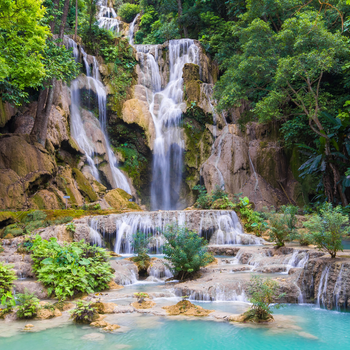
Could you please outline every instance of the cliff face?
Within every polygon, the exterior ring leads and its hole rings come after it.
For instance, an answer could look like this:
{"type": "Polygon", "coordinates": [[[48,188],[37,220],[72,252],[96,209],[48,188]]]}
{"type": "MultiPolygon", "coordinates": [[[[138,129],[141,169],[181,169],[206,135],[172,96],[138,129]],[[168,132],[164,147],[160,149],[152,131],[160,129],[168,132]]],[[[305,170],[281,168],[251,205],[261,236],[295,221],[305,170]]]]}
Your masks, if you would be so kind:
{"type": "Polygon", "coordinates": [[[304,268],[299,278],[298,283],[302,292],[305,301],[315,301],[318,305],[323,306],[329,309],[338,308],[348,308],[350,304],[350,263],[348,259],[339,257],[335,259],[325,258],[311,259],[304,268]]]}

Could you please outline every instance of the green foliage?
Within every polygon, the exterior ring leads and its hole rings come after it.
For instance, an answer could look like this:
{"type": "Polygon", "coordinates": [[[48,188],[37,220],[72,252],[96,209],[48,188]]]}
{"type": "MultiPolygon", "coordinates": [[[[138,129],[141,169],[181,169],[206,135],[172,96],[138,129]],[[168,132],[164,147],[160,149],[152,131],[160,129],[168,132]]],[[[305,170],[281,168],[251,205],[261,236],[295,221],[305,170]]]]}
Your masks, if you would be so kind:
{"type": "Polygon", "coordinates": [[[199,192],[199,195],[195,204],[193,205],[197,208],[205,209],[209,209],[211,206],[213,202],[211,196],[208,194],[207,193],[205,186],[201,185],[197,185],[193,187],[193,190],[195,190],[199,192]]]}
{"type": "Polygon", "coordinates": [[[282,214],[276,213],[272,213],[269,217],[269,223],[268,227],[270,230],[270,239],[275,242],[277,247],[283,247],[286,241],[291,241],[297,237],[296,229],[295,224],[296,226],[296,219],[295,215],[297,211],[297,208],[293,206],[282,206],[282,214]]]}
{"type": "Polygon", "coordinates": [[[66,230],[73,233],[75,232],[76,228],[75,224],[72,222],[68,223],[66,226],[66,230]]]}
{"type": "Polygon", "coordinates": [[[98,315],[97,312],[96,308],[92,306],[93,303],[82,300],[78,300],[76,303],[76,308],[70,311],[69,311],[74,322],[79,323],[85,324],[89,324],[94,321],[95,321],[98,315]]]}
{"type": "Polygon", "coordinates": [[[168,242],[164,245],[163,250],[165,257],[172,264],[168,267],[173,271],[174,276],[182,280],[189,277],[198,271],[202,267],[213,261],[214,259],[213,255],[207,252],[207,243],[203,237],[199,237],[197,233],[183,226],[168,225],[163,233],[168,242]]]}
{"type": "Polygon", "coordinates": [[[118,14],[122,19],[128,23],[132,22],[132,21],[135,17],[140,11],[140,9],[139,5],[135,4],[127,3],[125,3],[121,5],[118,10],[118,14]]]}
{"type": "Polygon", "coordinates": [[[16,306],[16,302],[14,296],[11,294],[13,293],[8,291],[5,293],[3,293],[0,299],[0,304],[5,307],[1,310],[0,311],[0,317],[1,317],[8,313],[12,311],[13,307],[16,306]]]}
{"type": "Polygon", "coordinates": [[[130,242],[135,254],[137,254],[137,256],[133,257],[132,260],[138,265],[139,271],[143,271],[147,269],[150,263],[150,258],[148,254],[148,245],[150,241],[150,239],[151,238],[139,231],[137,231],[137,233],[133,235],[130,241],[130,242]]]}
{"type": "Polygon", "coordinates": [[[34,318],[37,314],[38,309],[39,305],[39,298],[35,297],[34,293],[30,294],[26,288],[24,294],[20,293],[16,294],[16,298],[18,306],[17,315],[18,318],[23,319],[29,319],[34,318]]]}
{"type": "MultiPolygon", "coordinates": [[[[255,322],[264,322],[269,321],[273,319],[272,314],[273,312],[270,305],[273,303],[276,303],[276,300],[282,298],[286,293],[278,294],[278,290],[279,286],[277,282],[271,279],[264,279],[259,276],[252,276],[250,282],[248,291],[250,296],[248,301],[253,304],[247,312],[243,314],[245,316],[245,320],[255,322]]],[[[274,308],[278,308],[282,305],[278,304],[274,304],[274,308]]]]}
{"type": "Polygon", "coordinates": [[[13,281],[17,279],[15,275],[15,273],[12,269],[14,265],[6,265],[2,262],[0,260],[0,298],[2,298],[2,296],[8,292],[12,292],[13,281]]]}
{"type": "Polygon", "coordinates": [[[53,295],[62,300],[68,297],[72,297],[80,293],[90,293],[106,289],[113,275],[109,263],[109,257],[104,249],[84,243],[84,241],[76,242],[69,244],[59,245],[56,238],[52,238],[48,241],[44,240],[39,236],[36,236],[33,242],[32,253],[33,265],[33,269],[39,281],[43,283],[47,288],[49,295],[53,295]]]}
{"type": "Polygon", "coordinates": [[[135,298],[136,297],[138,302],[141,303],[147,298],[150,296],[146,293],[140,292],[137,293],[134,293],[135,298]]]}
{"type": "Polygon", "coordinates": [[[349,234],[350,230],[348,225],[349,221],[348,216],[343,214],[340,206],[333,208],[330,203],[326,203],[320,211],[320,214],[313,215],[304,225],[309,231],[308,239],[314,243],[321,250],[326,250],[330,254],[332,258],[335,258],[338,251],[343,251],[342,241],[342,237],[349,234]]]}

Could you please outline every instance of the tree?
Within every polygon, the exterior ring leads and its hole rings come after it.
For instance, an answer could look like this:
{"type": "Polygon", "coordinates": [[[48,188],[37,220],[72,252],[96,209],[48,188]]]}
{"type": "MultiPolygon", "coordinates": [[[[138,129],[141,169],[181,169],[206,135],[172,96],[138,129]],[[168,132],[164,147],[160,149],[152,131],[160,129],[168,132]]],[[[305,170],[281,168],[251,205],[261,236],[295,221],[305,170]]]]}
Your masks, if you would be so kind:
{"type": "MultiPolygon", "coordinates": [[[[307,11],[286,19],[278,26],[274,27],[273,23],[259,18],[249,19],[250,23],[238,23],[234,29],[234,33],[239,39],[239,51],[225,64],[229,67],[216,88],[216,97],[220,100],[218,106],[222,109],[240,105],[242,100],[251,100],[253,110],[262,122],[277,118],[283,119],[287,116],[305,115],[308,119],[309,126],[316,136],[325,138],[325,152],[328,164],[332,172],[334,187],[344,206],[348,203],[343,190],[338,167],[332,160],[331,149],[331,138],[321,121],[319,116],[321,111],[327,109],[327,104],[332,97],[326,89],[327,84],[323,82],[325,75],[339,73],[347,60],[349,49],[345,39],[340,32],[332,32],[327,29],[326,21],[315,11],[307,11]]],[[[248,13],[243,18],[248,19],[248,13]]]]}
{"type": "Polygon", "coordinates": [[[203,237],[199,237],[197,233],[183,226],[169,225],[163,233],[167,241],[164,246],[163,250],[165,255],[165,259],[169,260],[172,266],[168,266],[172,271],[175,277],[182,280],[191,276],[201,268],[214,260],[213,255],[207,252],[207,243],[203,237]]]}
{"type": "Polygon", "coordinates": [[[338,251],[343,251],[342,240],[343,237],[350,232],[350,230],[348,226],[349,220],[348,216],[342,214],[342,209],[340,206],[333,208],[331,203],[325,203],[324,207],[320,210],[320,214],[312,216],[304,225],[309,231],[309,240],[315,243],[320,250],[326,250],[331,256],[331,258],[335,258],[338,251]]]}
{"type": "Polygon", "coordinates": [[[28,93],[24,91],[27,88],[37,88],[41,83],[45,76],[45,69],[42,57],[42,50],[50,33],[49,28],[41,24],[45,13],[45,8],[42,7],[42,0],[4,0],[0,2],[0,97],[4,100],[16,105],[20,105],[24,99],[28,98],[28,93]]]}
{"type": "MultiPolygon", "coordinates": [[[[249,285],[248,293],[250,294],[249,301],[252,305],[248,311],[243,314],[246,321],[261,322],[265,322],[273,320],[272,311],[270,305],[274,303],[285,295],[285,293],[279,294],[278,290],[279,286],[277,282],[271,279],[264,279],[259,276],[252,276],[249,285]]],[[[282,305],[278,304],[274,304],[274,308],[278,308],[282,305]]]]}

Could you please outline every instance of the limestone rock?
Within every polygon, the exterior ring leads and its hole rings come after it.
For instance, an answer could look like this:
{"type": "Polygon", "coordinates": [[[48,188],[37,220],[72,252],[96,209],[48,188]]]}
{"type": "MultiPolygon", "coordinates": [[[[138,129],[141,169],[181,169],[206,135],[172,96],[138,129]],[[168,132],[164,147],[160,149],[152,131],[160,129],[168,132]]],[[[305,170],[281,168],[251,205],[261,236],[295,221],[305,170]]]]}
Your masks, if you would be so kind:
{"type": "MultiPolygon", "coordinates": [[[[54,317],[58,317],[62,315],[61,311],[55,308],[54,309],[54,310],[43,307],[42,307],[38,309],[37,315],[36,317],[40,319],[50,319],[54,317]]],[[[45,303],[46,305],[50,303],[45,303]]]]}
{"type": "Polygon", "coordinates": [[[23,281],[18,280],[14,281],[14,286],[16,293],[22,293],[22,295],[25,291],[25,289],[27,289],[29,293],[34,293],[34,295],[40,299],[44,299],[48,297],[47,291],[46,290],[42,283],[37,281],[23,281]]]}
{"type": "Polygon", "coordinates": [[[139,302],[135,302],[131,303],[131,307],[132,306],[136,309],[148,309],[152,308],[157,304],[154,301],[150,300],[145,300],[141,303],[139,302]]]}
{"type": "Polygon", "coordinates": [[[109,302],[98,302],[91,305],[95,308],[99,314],[110,314],[114,313],[114,311],[117,305],[115,303],[109,302]]]}
{"type": "Polygon", "coordinates": [[[165,309],[167,313],[167,315],[172,316],[180,315],[189,316],[196,316],[198,317],[203,316],[207,316],[212,312],[215,310],[209,310],[205,309],[200,306],[192,304],[189,300],[184,300],[179,302],[175,305],[169,306],[164,306],[163,309],[165,309]]]}
{"type": "Polygon", "coordinates": [[[0,126],[1,128],[5,126],[7,122],[11,119],[11,117],[15,115],[16,111],[16,109],[7,102],[3,102],[1,98],[0,101],[0,126]]]}
{"type": "Polygon", "coordinates": [[[199,102],[200,98],[200,93],[201,89],[200,84],[199,66],[195,64],[188,63],[184,65],[183,72],[183,76],[184,88],[186,93],[186,97],[188,101],[193,102],[191,101],[199,102]]]}
{"type": "Polygon", "coordinates": [[[128,100],[123,104],[122,113],[122,117],[123,121],[129,124],[134,123],[138,125],[144,129],[147,139],[148,145],[151,150],[153,149],[153,145],[155,138],[155,129],[151,113],[149,111],[148,103],[136,98],[128,100]]]}
{"type": "Polygon", "coordinates": [[[132,196],[128,194],[128,193],[121,189],[117,188],[117,189],[112,190],[107,193],[104,198],[111,207],[117,209],[130,209],[141,210],[139,206],[135,203],[134,202],[130,202],[129,199],[132,199],[132,196]]]}

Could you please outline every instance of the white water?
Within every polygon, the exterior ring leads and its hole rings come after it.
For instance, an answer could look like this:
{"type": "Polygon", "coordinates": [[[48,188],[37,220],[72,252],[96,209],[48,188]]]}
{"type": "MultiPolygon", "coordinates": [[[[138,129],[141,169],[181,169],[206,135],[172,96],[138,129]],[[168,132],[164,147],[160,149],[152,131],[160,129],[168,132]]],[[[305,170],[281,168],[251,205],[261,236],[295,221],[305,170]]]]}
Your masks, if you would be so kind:
{"type": "Polygon", "coordinates": [[[336,309],[339,310],[340,308],[339,303],[339,299],[341,294],[342,288],[342,281],[343,265],[341,265],[341,268],[335,284],[333,294],[336,309]]]}
{"type": "Polygon", "coordinates": [[[134,19],[130,25],[129,30],[129,44],[132,45],[133,45],[134,41],[134,31],[137,19],[139,18],[140,14],[137,14],[134,19]]]}
{"type": "MultiPolygon", "coordinates": [[[[88,62],[87,55],[81,46],[80,50],[83,60],[86,73],[89,91],[93,91],[92,86],[93,86],[97,96],[99,115],[99,119],[104,138],[104,144],[106,149],[109,167],[110,167],[112,178],[111,186],[114,188],[121,188],[131,195],[131,190],[125,175],[117,168],[117,160],[110,146],[107,133],[106,103],[107,99],[105,88],[102,83],[99,72],[98,63],[94,56],[93,59],[92,76],[91,73],[91,68],[88,62]]],[[[82,119],[80,111],[80,95],[78,85],[78,79],[75,79],[71,84],[71,117],[72,135],[79,146],[85,153],[91,170],[91,173],[97,181],[100,181],[98,169],[94,163],[93,159],[95,152],[95,146],[92,141],[87,136],[82,119]]],[[[73,47],[73,55],[77,61],[80,53],[76,43],[71,39],[66,37],[65,40],[68,40],[68,47],[73,47]]]]}
{"type": "Polygon", "coordinates": [[[149,250],[157,254],[161,254],[165,239],[162,233],[169,224],[186,225],[192,230],[194,230],[209,240],[211,244],[261,244],[262,240],[254,235],[244,234],[235,211],[206,211],[196,212],[197,217],[193,218],[194,213],[183,211],[161,211],[159,212],[147,212],[129,213],[114,215],[107,217],[96,217],[97,224],[90,222],[90,226],[103,235],[104,239],[113,243],[114,251],[118,254],[133,254],[132,241],[134,236],[138,231],[151,238],[149,245],[149,250]],[[220,236],[220,240],[215,239],[220,236]]]}
{"type": "Polygon", "coordinates": [[[319,284],[317,298],[317,307],[320,307],[322,303],[323,306],[324,305],[324,301],[327,289],[328,277],[329,272],[331,265],[327,265],[322,272],[319,284]]]}
{"type": "Polygon", "coordinates": [[[120,22],[117,18],[117,14],[113,8],[107,6],[107,0],[103,0],[99,2],[99,11],[97,16],[98,20],[97,22],[99,27],[114,31],[118,33],[119,31],[120,33],[120,22]]]}
{"type": "Polygon", "coordinates": [[[199,64],[199,51],[193,40],[189,39],[169,40],[169,68],[170,72],[169,81],[164,89],[162,89],[161,80],[158,63],[158,45],[136,45],[135,47],[138,52],[142,74],[141,75],[141,80],[146,89],[150,89],[148,96],[149,109],[155,126],[156,136],[153,149],[153,178],[151,186],[151,204],[152,210],[164,209],[163,210],[177,209],[180,195],[182,176],[184,142],[180,124],[183,111],[186,107],[183,101],[183,80],[182,78],[183,68],[186,63],[190,63],[199,64]]]}

